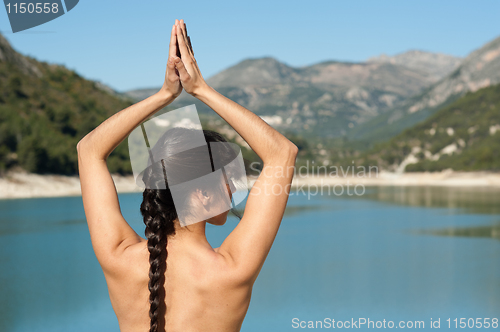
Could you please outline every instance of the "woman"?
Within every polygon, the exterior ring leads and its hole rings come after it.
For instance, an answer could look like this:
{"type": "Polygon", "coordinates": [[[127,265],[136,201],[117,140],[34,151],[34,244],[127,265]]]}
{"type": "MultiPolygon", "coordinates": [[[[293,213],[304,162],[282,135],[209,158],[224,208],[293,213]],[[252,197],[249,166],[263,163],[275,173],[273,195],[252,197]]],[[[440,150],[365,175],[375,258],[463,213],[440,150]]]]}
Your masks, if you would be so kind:
{"type": "MultiPolygon", "coordinates": [[[[82,197],[92,243],[97,258],[103,270],[108,287],[110,298],[122,332],[153,331],[183,332],[198,331],[239,331],[250,302],[252,287],[268,254],[280,225],[287,202],[297,151],[296,146],[250,111],[220,94],[207,84],[201,74],[188,41],[184,22],[176,20],[171,33],[169,56],[164,84],[156,94],[115,114],[83,138],[77,145],[82,197]],[[204,235],[207,222],[219,225],[224,224],[227,213],[184,227],[180,226],[169,189],[145,189],[141,209],[146,227],[147,240],[140,237],[127,223],[122,216],[116,191],[106,163],[107,157],[133,130],[149,117],[170,103],[181,93],[182,89],[202,101],[229,123],[246,141],[263,161],[264,169],[250,191],[243,216],[236,227],[218,248],[212,248],[204,235]],[[181,58],[176,56],[178,42],[181,58]]],[[[190,198],[201,204],[214,198],[202,190],[192,194],[190,198]]],[[[225,141],[220,135],[205,132],[206,141],[225,141]]]]}

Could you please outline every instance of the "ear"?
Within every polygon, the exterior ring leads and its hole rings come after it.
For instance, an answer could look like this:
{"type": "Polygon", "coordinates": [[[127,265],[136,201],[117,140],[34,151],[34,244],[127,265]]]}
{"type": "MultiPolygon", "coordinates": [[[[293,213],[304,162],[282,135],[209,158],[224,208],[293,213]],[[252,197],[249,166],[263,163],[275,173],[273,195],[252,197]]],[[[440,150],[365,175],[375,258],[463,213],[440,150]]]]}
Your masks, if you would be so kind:
{"type": "Polygon", "coordinates": [[[206,190],[198,189],[197,189],[195,193],[196,197],[203,205],[203,206],[207,206],[209,204],[210,198],[211,198],[206,190]]]}

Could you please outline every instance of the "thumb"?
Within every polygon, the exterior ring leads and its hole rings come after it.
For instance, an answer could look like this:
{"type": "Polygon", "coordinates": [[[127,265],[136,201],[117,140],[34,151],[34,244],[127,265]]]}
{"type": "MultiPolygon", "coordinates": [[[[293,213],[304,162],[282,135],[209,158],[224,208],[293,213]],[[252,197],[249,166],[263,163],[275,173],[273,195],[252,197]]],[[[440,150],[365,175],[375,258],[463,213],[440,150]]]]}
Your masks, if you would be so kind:
{"type": "Polygon", "coordinates": [[[173,81],[177,80],[179,78],[176,70],[175,65],[173,60],[169,60],[167,63],[168,75],[172,80],[173,81]]]}
{"type": "Polygon", "coordinates": [[[177,58],[174,62],[177,69],[178,70],[181,81],[188,81],[191,77],[188,72],[183,63],[181,58],[177,58]]]}

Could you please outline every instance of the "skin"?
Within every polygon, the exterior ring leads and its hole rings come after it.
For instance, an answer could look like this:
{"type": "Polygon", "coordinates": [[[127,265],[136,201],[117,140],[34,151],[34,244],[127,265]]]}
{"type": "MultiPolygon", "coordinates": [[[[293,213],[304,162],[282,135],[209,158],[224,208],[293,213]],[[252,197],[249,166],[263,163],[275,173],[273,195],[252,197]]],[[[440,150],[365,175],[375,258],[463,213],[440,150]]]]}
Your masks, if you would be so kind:
{"type": "MultiPolygon", "coordinates": [[[[107,283],[111,302],[117,317],[121,331],[148,331],[150,322],[149,315],[149,292],[148,288],[149,256],[147,241],[136,233],[122,216],[114,183],[106,165],[106,161],[111,152],[139,125],[175,99],[183,89],[206,104],[228,122],[247,142],[263,161],[265,171],[260,175],[249,193],[243,218],[219,248],[212,248],[205,235],[206,222],[221,226],[226,222],[227,212],[205,221],[182,227],[175,221],[176,234],[168,238],[168,255],[165,276],[165,300],[168,310],[160,319],[160,329],[171,332],[212,331],[220,332],[239,331],[249,305],[253,285],[264,263],[278,231],[287,202],[297,151],[296,146],[250,111],[220,94],[207,84],[203,78],[187,41],[186,27],[183,20],[176,20],[172,28],[168,61],[164,84],[156,94],[121,111],[112,116],[83,138],[77,145],[79,169],[83,202],[94,252],[103,270],[107,283]],[[181,58],[176,57],[176,40],[179,44],[181,58]]],[[[198,191],[191,196],[202,203],[209,198],[198,191]]]]}

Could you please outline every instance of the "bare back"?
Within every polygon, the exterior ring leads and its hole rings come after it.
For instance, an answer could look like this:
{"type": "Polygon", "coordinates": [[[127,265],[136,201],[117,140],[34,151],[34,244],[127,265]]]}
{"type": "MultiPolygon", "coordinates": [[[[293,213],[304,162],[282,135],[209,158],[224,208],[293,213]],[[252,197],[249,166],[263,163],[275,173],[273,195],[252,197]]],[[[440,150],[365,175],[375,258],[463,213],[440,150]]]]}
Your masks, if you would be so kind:
{"type": "MultiPolygon", "coordinates": [[[[253,185],[249,193],[243,216],[238,224],[217,249],[211,247],[205,237],[205,221],[189,226],[199,230],[185,237],[180,236],[181,231],[168,240],[167,250],[168,254],[165,276],[165,295],[160,302],[168,308],[160,318],[160,331],[177,332],[204,331],[228,332],[239,331],[250,301],[252,287],[264,263],[279,229],[287,203],[289,190],[291,186],[298,147],[252,112],[217,92],[205,82],[194,58],[193,52],[189,49],[185,25],[182,19],[174,25],[171,34],[169,53],[171,58],[167,68],[165,83],[159,92],[113,115],[79,141],[77,145],[79,171],[83,203],[93,248],[107,281],[110,298],[122,332],[149,331],[151,323],[149,315],[150,311],[156,312],[154,304],[150,309],[149,296],[149,253],[146,240],[140,237],[130,226],[122,215],[115,185],[107,166],[107,159],[111,153],[129,134],[149,117],[172,102],[184,90],[210,107],[242,137],[263,162],[263,170],[253,185]],[[176,41],[180,47],[181,58],[175,56],[177,48],[176,41]]],[[[193,197],[198,199],[199,206],[205,206],[210,199],[199,190],[193,197]]]]}
{"type": "MultiPolygon", "coordinates": [[[[165,302],[168,309],[165,314],[164,306],[160,312],[165,315],[160,318],[160,331],[175,332],[205,331],[230,332],[240,331],[241,326],[249,306],[253,282],[240,282],[226,264],[223,256],[213,249],[206,247],[189,248],[178,242],[170,241],[167,247],[168,252],[167,267],[165,274],[165,302]]],[[[105,274],[108,286],[111,302],[117,316],[121,332],[149,331],[150,322],[149,313],[150,306],[148,285],[149,255],[145,241],[127,248],[128,265],[123,267],[119,274],[105,274]]]]}

